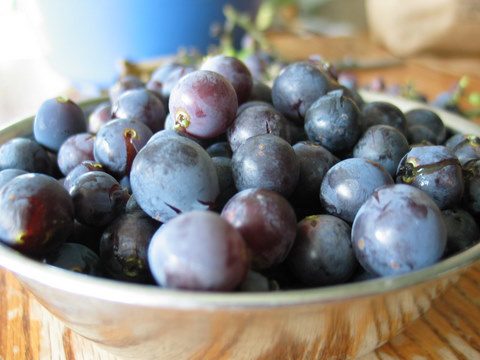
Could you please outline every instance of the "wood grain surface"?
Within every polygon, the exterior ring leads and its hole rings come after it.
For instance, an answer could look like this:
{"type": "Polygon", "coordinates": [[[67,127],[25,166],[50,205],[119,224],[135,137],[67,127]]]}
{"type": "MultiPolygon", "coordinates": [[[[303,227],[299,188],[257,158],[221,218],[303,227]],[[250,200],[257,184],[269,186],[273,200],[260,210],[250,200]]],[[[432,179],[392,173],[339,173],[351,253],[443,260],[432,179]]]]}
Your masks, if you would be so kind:
{"type": "MultiPolygon", "coordinates": [[[[460,359],[471,360],[480,359],[480,261],[440,298],[434,301],[432,307],[427,314],[407,327],[404,332],[374,352],[363,357],[363,360],[379,359],[383,360],[396,359],[460,359]]],[[[67,329],[26,292],[12,275],[0,268],[0,360],[21,359],[89,359],[113,360],[118,359],[96,345],[67,329]]],[[[455,58],[440,58],[424,55],[404,61],[397,66],[381,69],[356,71],[362,84],[381,74],[388,84],[404,83],[408,80],[413,80],[419,90],[431,97],[446,89],[463,75],[470,76],[470,89],[480,91],[480,60],[476,58],[471,59],[455,58]]],[[[284,56],[291,59],[300,59],[312,53],[319,53],[332,60],[343,58],[346,54],[366,60],[392,58],[389,54],[369,42],[368,38],[333,40],[309,36],[301,38],[286,34],[272,34],[270,37],[273,43],[284,56]]],[[[289,349],[286,348],[281,359],[289,359],[289,349]]],[[[219,357],[206,353],[204,359],[216,359],[219,357]]],[[[275,354],[272,359],[279,359],[279,354],[275,354]]]]}
{"type": "MultiPolygon", "coordinates": [[[[362,360],[417,359],[456,359],[469,360],[480,359],[480,261],[442,296],[434,301],[430,310],[422,317],[407,327],[404,332],[374,352],[361,358],[362,360]]],[[[0,300],[0,359],[44,359],[89,360],[93,359],[110,360],[120,359],[108,353],[95,344],[85,339],[66,328],[23,289],[13,275],[0,269],[0,300]]],[[[289,359],[289,349],[285,347],[283,356],[277,353],[270,359],[289,359]]],[[[205,353],[204,359],[219,359],[217,350],[212,349],[212,354],[205,353]]]]}

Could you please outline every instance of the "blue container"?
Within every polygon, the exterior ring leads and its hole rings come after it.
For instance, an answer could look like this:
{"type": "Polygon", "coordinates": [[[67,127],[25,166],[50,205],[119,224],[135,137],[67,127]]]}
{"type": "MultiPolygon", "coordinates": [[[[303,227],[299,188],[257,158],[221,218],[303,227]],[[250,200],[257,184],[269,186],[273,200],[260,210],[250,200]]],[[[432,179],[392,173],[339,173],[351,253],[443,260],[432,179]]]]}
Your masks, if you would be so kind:
{"type": "Polygon", "coordinates": [[[118,59],[128,59],[134,61],[176,53],[179,47],[194,47],[203,52],[207,49],[208,45],[216,41],[210,34],[210,26],[214,23],[223,23],[224,19],[222,10],[224,5],[229,4],[240,10],[253,13],[256,9],[259,0],[139,0],[69,0],[65,1],[49,0],[38,0],[37,5],[43,21],[41,31],[46,43],[47,57],[56,70],[78,84],[90,84],[104,87],[109,85],[118,77],[116,66],[118,59]]]}

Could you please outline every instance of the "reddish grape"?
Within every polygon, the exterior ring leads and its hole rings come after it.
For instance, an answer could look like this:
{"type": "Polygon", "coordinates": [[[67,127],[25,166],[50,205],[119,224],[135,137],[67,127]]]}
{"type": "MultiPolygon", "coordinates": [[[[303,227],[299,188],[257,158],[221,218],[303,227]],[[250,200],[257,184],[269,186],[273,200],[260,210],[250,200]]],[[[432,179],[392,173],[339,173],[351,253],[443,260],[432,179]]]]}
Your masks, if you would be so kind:
{"type": "Polygon", "coordinates": [[[223,55],[219,55],[208,58],[202,65],[200,70],[207,70],[216,72],[222,75],[231,83],[237,95],[238,105],[248,100],[252,91],[253,82],[251,73],[250,72],[243,62],[236,58],[223,55]]]}
{"type": "Polygon", "coordinates": [[[129,195],[112,176],[104,172],[93,171],[84,174],[78,177],[69,191],[72,198],[75,210],[75,218],[84,225],[97,227],[104,226],[108,224],[124,211],[129,195]]]}
{"type": "Polygon", "coordinates": [[[100,129],[103,125],[112,120],[111,112],[112,112],[111,106],[109,102],[105,102],[98,105],[93,111],[90,115],[88,119],[88,131],[91,133],[96,134],[100,129]]]}
{"type": "Polygon", "coordinates": [[[259,269],[264,269],[280,263],[284,260],[293,244],[296,233],[296,216],[293,209],[286,199],[272,191],[261,189],[248,189],[236,194],[225,206],[222,212],[222,216],[232,224],[241,234],[247,243],[252,252],[252,258],[253,266],[259,269]]]}
{"type": "Polygon", "coordinates": [[[41,174],[26,174],[18,176],[11,180],[0,189],[0,237],[1,241],[23,253],[35,256],[41,256],[58,247],[69,237],[73,230],[73,215],[74,211],[72,201],[68,193],[54,178],[41,174]]]}
{"type": "Polygon", "coordinates": [[[174,88],[171,93],[169,103],[169,108],[170,112],[174,118],[174,126],[176,130],[185,132],[190,135],[200,138],[213,138],[225,132],[232,123],[237,112],[238,104],[235,91],[231,84],[221,75],[211,71],[200,70],[191,73],[183,77],[174,88]]]}
{"type": "Polygon", "coordinates": [[[59,150],[57,157],[57,162],[62,174],[66,176],[69,172],[83,161],[94,160],[93,151],[95,136],[88,133],[80,133],[82,134],[77,134],[70,137],[63,143],[59,150]]]}

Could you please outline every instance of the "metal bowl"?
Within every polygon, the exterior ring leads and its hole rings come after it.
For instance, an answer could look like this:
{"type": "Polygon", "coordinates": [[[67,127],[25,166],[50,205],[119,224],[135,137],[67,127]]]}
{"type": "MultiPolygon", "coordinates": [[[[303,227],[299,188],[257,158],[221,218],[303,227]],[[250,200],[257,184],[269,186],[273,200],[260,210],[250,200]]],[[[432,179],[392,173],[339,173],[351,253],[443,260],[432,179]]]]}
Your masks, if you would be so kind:
{"type": "MultiPolygon", "coordinates": [[[[470,249],[427,268],[404,275],[322,288],[266,293],[211,293],[167,290],[151,286],[131,284],[86,276],[52,267],[29,259],[5,246],[0,245],[0,264],[14,273],[26,288],[30,290],[40,303],[65,323],[69,328],[120,356],[147,359],[212,359],[223,358],[246,359],[282,359],[287,358],[324,359],[351,359],[371,351],[386,342],[429,309],[432,300],[440,295],[480,258],[480,243],[470,249]]],[[[435,110],[452,130],[480,135],[480,127],[457,116],[440,110],[435,110]]],[[[15,136],[31,134],[32,118],[28,118],[0,130],[0,144],[15,136]]],[[[402,99],[364,92],[366,101],[381,100],[389,101],[406,110],[423,105],[402,99]]],[[[96,102],[82,103],[84,109],[96,102]]]]}

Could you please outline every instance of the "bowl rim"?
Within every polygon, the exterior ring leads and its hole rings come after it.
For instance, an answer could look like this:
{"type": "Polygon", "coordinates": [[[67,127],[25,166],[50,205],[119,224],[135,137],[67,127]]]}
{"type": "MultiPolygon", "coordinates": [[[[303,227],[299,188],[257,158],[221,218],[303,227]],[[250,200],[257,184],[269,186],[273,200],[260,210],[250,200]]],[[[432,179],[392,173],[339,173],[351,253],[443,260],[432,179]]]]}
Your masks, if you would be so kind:
{"type": "MultiPolygon", "coordinates": [[[[272,292],[246,293],[207,292],[170,290],[151,285],[134,284],[86,275],[60,269],[29,258],[0,243],[0,266],[20,276],[21,280],[30,284],[37,283],[53,288],[82,296],[118,303],[148,307],[165,307],[179,309],[216,309],[267,308],[299,305],[309,303],[325,303],[342,299],[350,299],[394,291],[428,282],[434,281],[465,269],[480,259],[480,243],[462,252],[426,268],[401,275],[380,278],[359,282],[313,288],[272,292]]],[[[473,123],[455,114],[412,101],[383,94],[362,91],[362,96],[368,101],[387,101],[399,106],[403,110],[420,107],[434,110],[440,115],[446,126],[458,131],[480,135],[480,126],[473,123]]],[[[0,128],[0,139],[4,133],[25,134],[25,127],[31,126],[33,116],[0,128]]],[[[78,103],[83,108],[97,104],[106,100],[102,98],[78,103]]]]}

